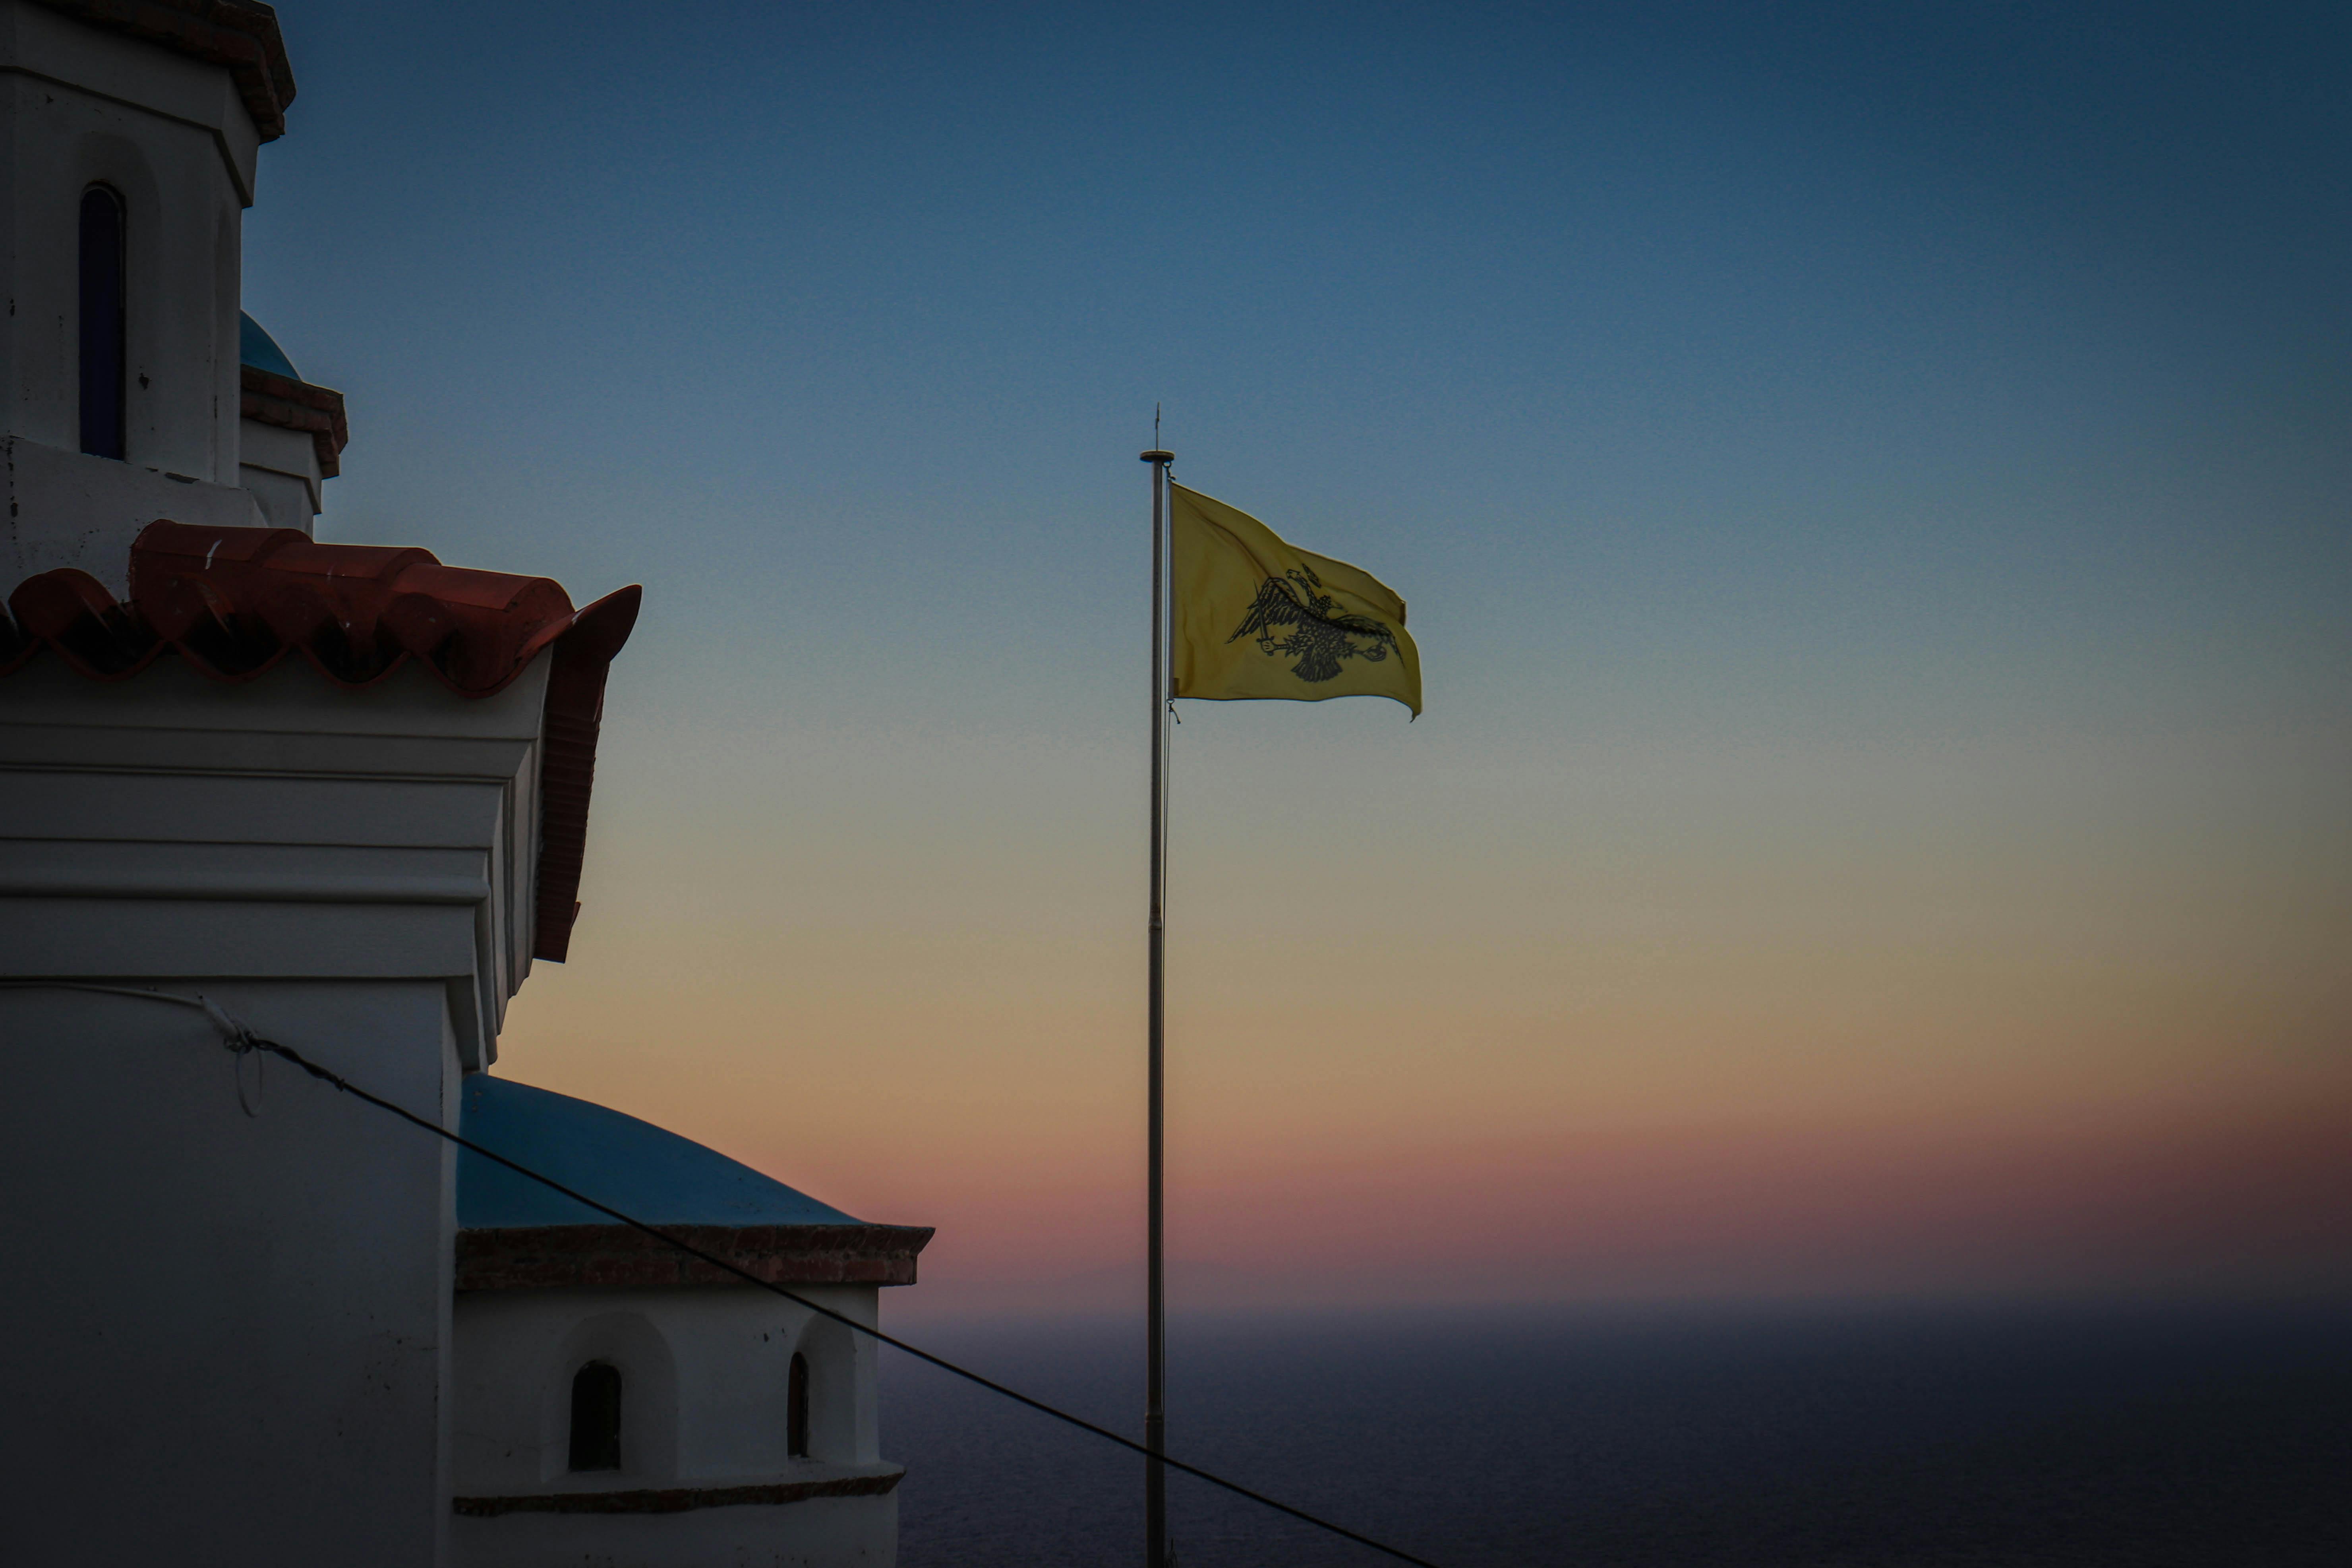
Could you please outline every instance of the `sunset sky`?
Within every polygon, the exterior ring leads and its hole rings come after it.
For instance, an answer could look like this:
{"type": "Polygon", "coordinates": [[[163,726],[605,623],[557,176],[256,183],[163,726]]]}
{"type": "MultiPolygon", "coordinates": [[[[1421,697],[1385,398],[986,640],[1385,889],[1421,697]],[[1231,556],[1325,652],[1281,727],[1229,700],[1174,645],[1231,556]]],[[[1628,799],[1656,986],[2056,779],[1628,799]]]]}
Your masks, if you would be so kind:
{"type": "Polygon", "coordinates": [[[283,8],[299,92],[247,218],[246,300],[308,378],[345,391],[353,431],[320,536],[429,546],[450,563],[557,577],[580,602],[641,581],[646,615],[613,673],[572,961],[538,968],[512,1006],[497,1071],[661,1121],[865,1217],[940,1227],[904,1315],[1140,1300],[1148,488],[1154,402],[1181,479],[1396,586],[1425,659],[1426,716],[1378,700],[1185,707],[1172,746],[1171,1287],[1179,1306],[2078,1290],[2299,1291],[2352,1287],[2352,31],[2340,7],[1866,5],[299,5],[283,8]]]}

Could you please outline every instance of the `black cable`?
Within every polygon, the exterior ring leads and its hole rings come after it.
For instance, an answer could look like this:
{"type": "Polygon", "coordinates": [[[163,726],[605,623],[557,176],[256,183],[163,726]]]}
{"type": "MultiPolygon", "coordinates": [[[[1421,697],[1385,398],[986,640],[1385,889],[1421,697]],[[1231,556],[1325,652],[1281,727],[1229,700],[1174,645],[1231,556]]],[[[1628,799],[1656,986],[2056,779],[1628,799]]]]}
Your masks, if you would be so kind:
{"type": "Polygon", "coordinates": [[[226,1045],[232,1052],[260,1050],[281,1058],[310,1076],[451,1143],[489,1160],[687,1255],[1004,1397],[1253,1501],[1419,1568],[1438,1568],[1434,1563],[1175,1458],[1153,1455],[1144,1445],[1014,1390],[757,1276],[733,1263],[588,1196],[371,1092],[283,1045],[257,1036],[205,1000],[126,987],[66,983],[0,982],[5,987],[70,989],[143,998],[201,1008],[231,1036],[226,1045]]]}

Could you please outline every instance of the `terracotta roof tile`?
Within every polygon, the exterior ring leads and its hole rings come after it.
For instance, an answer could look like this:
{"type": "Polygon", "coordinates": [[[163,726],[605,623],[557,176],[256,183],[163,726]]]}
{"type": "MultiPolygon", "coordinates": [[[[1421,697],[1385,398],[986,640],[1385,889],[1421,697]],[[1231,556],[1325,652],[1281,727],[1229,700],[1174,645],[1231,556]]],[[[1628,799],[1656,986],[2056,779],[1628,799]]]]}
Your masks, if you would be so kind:
{"type": "MultiPolygon", "coordinates": [[[[622,1225],[463,1228],[456,1234],[456,1290],[577,1287],[736,1286],[740,1279],[622,1225]]],[[[855,1223],[799,1226],[667,1225],[663,1232],[772,1283],[916,1284],[919,1255],[934,1235],[932,1227],[855,1223]]]]}
{"type": "Polygon", "coordinates": [[[425,550],[315,542],[296,530],[198,527],[160,520],[143,530],[131,550],[130,598],[118,603],[99,580],[71,568],[38,574],[17,585],[0,621],[0,677],[47,650],[91,679],[126,679],[171,653],[216,680],[251,680],[296,653],[337,685],[365,688],[415,660],[454,692],[479,699],[504,689],[543,651],[553,650],[542,721],[541,826],[534,956],[562,962],[574,921],[606,668],[631,633],[642,592],[632,585],[577,611],[561,586],[550,579],[445,566],[425,550]]]}
{"type": "Polygon", "coordinates": [[[241,365],[240,416],[310,436],[322,477],[338,477],[340,455],[349,442],[348,423],[342,393],[247,363],[241,365]]]}

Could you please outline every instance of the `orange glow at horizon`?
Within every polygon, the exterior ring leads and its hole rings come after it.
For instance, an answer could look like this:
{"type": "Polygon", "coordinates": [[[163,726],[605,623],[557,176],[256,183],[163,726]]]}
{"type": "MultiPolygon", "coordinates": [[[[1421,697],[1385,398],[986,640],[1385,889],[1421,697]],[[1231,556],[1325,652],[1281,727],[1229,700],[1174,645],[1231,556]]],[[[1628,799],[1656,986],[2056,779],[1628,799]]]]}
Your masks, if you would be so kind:
{"type": "MultiPolygon", "coordinates": [[[[2165,837],[2211,782],[2141,795],[2121,827],[2095,788],[1991,835],[1937,796],[1736,782],[1678,844],[1622,793],[1587,801],[1575,835],[1519,806],[1483,821],[1433,810],[1425,842],[1380,856],[1349,855],[1349,825],[1284,818],[1206,831],[1236,795],[1282,795],[1281,762],[1253,755],[1244,785],[1202,784],[1180,829],[1172,940],[1171,1241],[1179,1304],[2109,1289],[2339,1289],[2352,1274],[2352,1069],[2336,886],[2277,820],[2165,837]]],[[[887,748],[859,771],[812,748],[840,777],[751,837],[727,841],[690,810],[606,823],[572,964],[537,972],[517,1003],[499,1070],[671,1125],[866,1218],[939,1226],[913,1311],[1117,1305],[1135,1294],[1140,1209],[1140,943],[1109,918],[1124,891],[1115,812],[1064,815],[1060,845],[1016,810],[1020,769],[982,785],[1010,830],[933,819],[895,834],[854,810],[853,796],[895,791],[887,748]]],[[[1191,747],[1241,746],[1230,726],[1191,747]]]]}

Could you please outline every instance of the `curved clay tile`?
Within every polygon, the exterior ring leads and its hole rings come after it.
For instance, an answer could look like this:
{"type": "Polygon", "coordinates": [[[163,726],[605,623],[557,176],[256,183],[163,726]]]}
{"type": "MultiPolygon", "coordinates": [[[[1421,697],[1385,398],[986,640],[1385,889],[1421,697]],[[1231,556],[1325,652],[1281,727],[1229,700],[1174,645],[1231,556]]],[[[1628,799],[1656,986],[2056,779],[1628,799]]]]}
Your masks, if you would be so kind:
{"type": "Polygon", "coordinates": [[[72,568],[41,574],[17,585],[0,621],[0,677],[47,649],[85,677],[126,679],[171,652],[215,680],[248,681],[298,653],[329,680],[351,689],[374,684],[414,658],[447,689],[472,699],[491,696],[516,680],[541,652],[554,650],[542,715],[541,831],[533,954],[561,962],[574,922],[606,669],[635,626],[642,590],[632,584],[579,611],[552,579],[444,566],[425,550],[317,542],[295,530],[204,527],[158,521],[142,531],[131,550],[130,598],[118,603],[98,579],[72,568]]]}
{"type": "Polygon", "coordinates": [[[419,658],[448,688],[467,696],[488,696],[516,679],[538,653],[571,628],[575,612],[567,593],[551,579],[446,566],[425,550],[315,542],[297,530],[202,528],[159,520],[143,530],[131,550],[130,603],[158,633],[179,645],[183,655],[217,677],[243,679],[259,669],[220,668],[174,631],[212,623],[255,647],[265,630],[275,642],[302,652],[321,672],[344,685],[364,685],[387,676],[408,658],[419,658]],[[210,617],[192,616],[190,592],[204,588],[210,617]]]}

